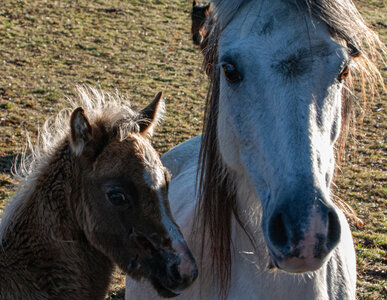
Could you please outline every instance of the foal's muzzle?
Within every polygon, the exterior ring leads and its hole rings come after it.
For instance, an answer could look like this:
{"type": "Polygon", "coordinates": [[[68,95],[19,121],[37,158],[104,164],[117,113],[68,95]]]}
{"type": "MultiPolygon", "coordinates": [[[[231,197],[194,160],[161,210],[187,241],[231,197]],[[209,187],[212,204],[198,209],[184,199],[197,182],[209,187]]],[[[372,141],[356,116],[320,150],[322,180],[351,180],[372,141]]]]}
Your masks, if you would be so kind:
{"type": "MultiPolygon", "coordinates": [[[[144,269],[153,285],[160,295],[164,297],[172,297],[176,296],[182,291],[191,285],[198,276],[198,271],[196,263],[184,240],[172,242],[172,247],[163,245],[156,244],[151,238],[143,236],[136,236],[136,242],[143,251],[139,256],[134,265],[135,268],[139,267],[144,269]]],[[[132,264],[128,266],[131,268],[132,264]]]]}
{"type": "Polygon", "coordinates": [[[172,290],[179,292],[187,287],[197,278],[198,274],[198,270],[194,259],[190,251],[185,243],[180,241],[176,243],[173,247],[175,251],[175,255],[176,259],[175,263],[169,266],[168,267],[168,274],[174,283],[177,284],[172,290]]]}

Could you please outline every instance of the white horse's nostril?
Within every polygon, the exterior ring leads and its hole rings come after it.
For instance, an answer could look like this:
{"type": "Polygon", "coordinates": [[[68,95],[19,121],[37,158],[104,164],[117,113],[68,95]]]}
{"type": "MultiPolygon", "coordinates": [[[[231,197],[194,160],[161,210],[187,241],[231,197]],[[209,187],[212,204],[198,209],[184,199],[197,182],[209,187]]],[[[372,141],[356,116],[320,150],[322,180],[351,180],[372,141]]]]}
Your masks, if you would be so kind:
{"type": "Polygon", "coordinates": [[[272,218],[269,227],[269,236],[270,234],[271,241],[275,246],[279,247],[283,247],[287,245],[288,243],[288,236],[286,231],[287,231],[285,226],[282,213],[280,213],[273,217],[272,218]]]}
{"type": "Polygon", "coordinates": [[[327,246],[329,251],[335,247],[339,241],[340,240],[341,232],[340,222],[337,214],[333,209],[332,211],[328,213],[328,227],[327,246]]]}
{"type": "MultiPolygon", "coordinates": [[[[280,268],[289,272],[300,272],[311,271],[321,266],[328,256],[331,251],[338,244],[340,237],[340,225],[336,211],[331,207],[325,204],[323,200],[316,201],[310,208],[302,204],[307,200],[298,202],[298,205],[296,200],[291,201],[292,205],[288,205],[289,199],[284,197],[286,203],[279,210],[274,213],[269,222],[267,234],[269,250],[274,261],[280,268]],[[293,217],[294,213],[299,217],[293,217]]],[[[312,194],[312,199],[323,199],[323,198],[312,194]]],[[[301,196],[293,198],[298,200],[302,200],[301,196]]]]}

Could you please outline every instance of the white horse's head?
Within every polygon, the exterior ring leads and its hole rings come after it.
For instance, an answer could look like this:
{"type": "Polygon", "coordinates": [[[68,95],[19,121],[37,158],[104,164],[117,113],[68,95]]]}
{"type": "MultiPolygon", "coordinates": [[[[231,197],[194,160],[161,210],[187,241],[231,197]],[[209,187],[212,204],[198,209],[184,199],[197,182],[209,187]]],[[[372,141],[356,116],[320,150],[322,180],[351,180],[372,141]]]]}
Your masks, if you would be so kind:
{"type": "MultiPolygon", "coordinates": [[[[272,263],[281,270],[297,273],[317,270],[328,258],[330,253],[340,241],[340,223],[336,206],[331,201],[330,189],[335,165],[335,144],[339,136],[342,119],[342,89],[352,63],[358,70],[360,65],[352,61],[361,54],[356,50],[364,44],[381,45],[380,41],[364,24],[351,1],[300,0],[213,1],[216,21],[204,42],[205,65],[212,78],[212,90],[210,94],[202,150],[202,177],[201,193],[204,224],[213,227],[222,224],[221,216],[235,214],[239,209],[239,223],[244,223],[241,212],[241,203],[221,199],[228,184],[233,181],[238,189],[241,181],[247,182],[242,186],[249,187],[261,209],[261,226],[272,263]],[[234,176],[214,176],[219,169],[217,162],[234,176]],[[232,205],[228,212],[221,207],[232,205]]],[[[212,257],[227,257],[228,253],[224,252],[212,257]]]]}
{"type": "Polygon", "coordinates": [[[330,200],[329,190],[334,169],[334,145],[340,130],[342,81],[347,74],[351,51],[331,38],[326,23],[309,17],[307,12],[290,3],[285,5],[282,1],[267,1],[259,5],[251,1],[239,10],[237,15],[224,29],[219,42],[220,91],[217,133],[219,140],[219,149],[224,163],[238,175],[249,179],[262,205],[262,228],[273,263],[282,269],[293,272],[303,272],[318,269],[340,240],[340,226],[337,214],[330,200]]]}

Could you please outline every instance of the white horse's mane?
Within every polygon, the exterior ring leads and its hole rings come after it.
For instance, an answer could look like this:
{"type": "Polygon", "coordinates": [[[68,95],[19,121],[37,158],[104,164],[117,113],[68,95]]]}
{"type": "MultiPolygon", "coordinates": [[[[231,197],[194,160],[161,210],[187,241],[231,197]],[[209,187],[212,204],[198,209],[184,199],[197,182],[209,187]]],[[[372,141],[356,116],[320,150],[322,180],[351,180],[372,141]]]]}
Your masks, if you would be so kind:
{"type": "Polygon", "coordinates": [[[55,118],[49,118],[39,130],[35,144],[32,143],[28,135],[26,148],[15,162],[12,173],[20,182],[15,193],[7,202],[3,216],[0,216],[0,247],[2,244],[2,240],[14,217],[19,211],[25,200],[34,189],[35,184],[38,177],[47,166],[48,158],[56,151],[58,146],[70,135],[70,117],[73,110],[78,107],[83,107],[86,115],[91,123],[102,121],[107,128],[119,127],[119,136],[121,140],[125,139],[129,133],[139,131],[138,121],[143,121],[140,114],[131,108],[130,101],[116,92],[115,94],[109,94],[99,89],[84,86],[77,88],[77,98],[67,98],[67,108],[60,111],[55,118]]]}

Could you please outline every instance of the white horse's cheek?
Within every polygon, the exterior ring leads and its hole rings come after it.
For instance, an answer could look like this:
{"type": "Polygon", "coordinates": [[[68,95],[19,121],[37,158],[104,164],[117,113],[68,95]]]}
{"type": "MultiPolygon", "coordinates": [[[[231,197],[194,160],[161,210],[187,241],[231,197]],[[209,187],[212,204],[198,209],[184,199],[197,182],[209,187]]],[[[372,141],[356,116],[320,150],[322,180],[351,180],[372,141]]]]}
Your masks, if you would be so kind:
{"type": "MultiPolygon", "coordinates": [[[[323,128],[318,128],[317,124],[314,128],[314,133],[312,136],[313,154],[314,158],[313,161],[317,176],[321,187],[325,187],[329,188],[332,179],[335,166],[334,151],[333,145],[336,143],[340,132],[341,116],[341,100],[340,93],[336,94],[337,90],[335,88],[335,94],[328,95],[334,100],[327,101],[326,105],[330,107],[325,109],[330,113],[325,113],[322,118],[323,122],[323,128]]],[[[342,91],[340,88],[338,92],[342,91]]]]}
{"type": "Polygon", "coordinates": [[[223,161],[227,167],[236,173],[237,186],[250,186],[249,191],[253,192],[255,204],[256,207],[258,199],[262,201],[267,202],[269,192],[268,185],[263,179],[262,175],[266,173],[262,164],[263,160],[258,158],[259,154],[252,143],[254,139],[247,137],[247,130],[243,131],[244,122],[251,126],[251,122],[247,122],[248,116],[239,117],[236,123],[235,110],[237,104],[226,98],[221,95],[219,108],[218,117],[218,136],[219,150],[223,161]]]}
{"type": "MultiPolygon", "coordinates": [[[[233,121],[231,117],[231,109],[229,101],[220,101],[217,124],[217,129],[219,148],[223,160],[227,165],[227,166],[233,170],[237,170],[240,169],[239,150],[239,138],[236,132],[233,121]]],[[[222,97],[219,98],[222,99],[222,97]]]]}

